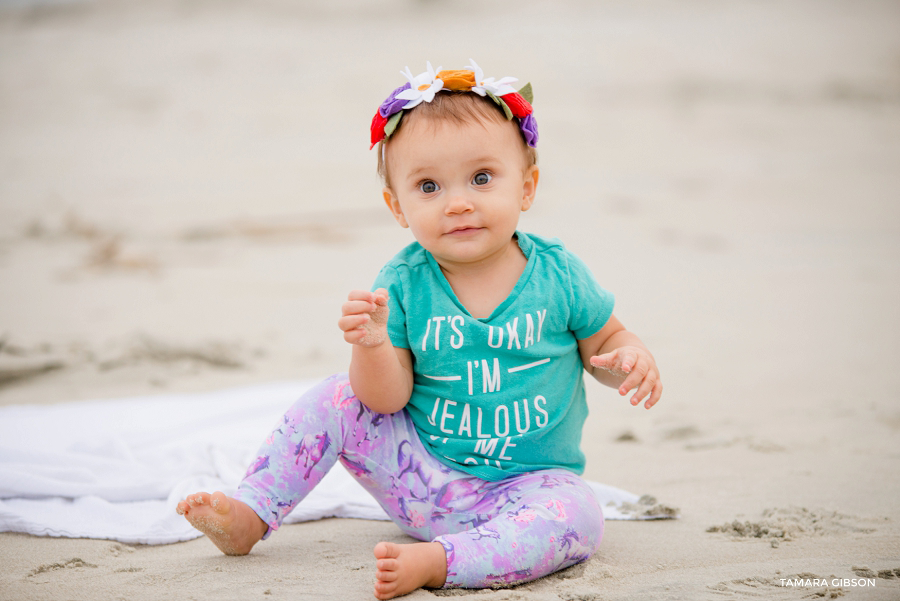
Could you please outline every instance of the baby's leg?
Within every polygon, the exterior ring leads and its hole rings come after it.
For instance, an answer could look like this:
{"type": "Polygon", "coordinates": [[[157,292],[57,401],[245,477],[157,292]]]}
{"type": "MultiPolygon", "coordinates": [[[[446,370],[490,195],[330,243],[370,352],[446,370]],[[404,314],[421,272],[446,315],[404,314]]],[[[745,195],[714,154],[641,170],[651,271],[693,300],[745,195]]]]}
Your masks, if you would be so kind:
{"type": "Polygon", "coordinates": [[[260,540],[279,527],[283,519],[318,483],[335,463],[344,441],[343,433],[354,409],[347,400],[353,396],[345,375],[331,376],[305,393],[287,412],[278,426],[264,442],[233,498],[218,492],[213,494],[197,493],[178,503],[176,510],[196,528],[206,534],[220,550],[229,555],[245,555],[260,540]]]}
{"type": "Polygon", "coordinates": [[[437,537],[436,541],[443,545],[447,556],[447,575],[445,587],[482,588],[510,586],[533,580],[586,560],[597,550],[603,534],[602,511],[592,491],[585,482],[573,474],[561,469],[527,474],[505,480],[499,485],[487,489],[487,495],[505,496],[508,500],[503,510],[469,530],[437,537]]]}

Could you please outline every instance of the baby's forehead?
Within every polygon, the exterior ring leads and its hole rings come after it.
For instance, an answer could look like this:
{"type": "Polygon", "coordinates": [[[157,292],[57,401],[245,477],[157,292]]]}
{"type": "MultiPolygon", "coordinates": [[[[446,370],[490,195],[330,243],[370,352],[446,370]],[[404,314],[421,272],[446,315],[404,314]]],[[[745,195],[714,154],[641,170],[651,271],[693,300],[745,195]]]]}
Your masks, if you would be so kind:
{"type": "Polygon", "coordinates": [[[493,120],[481,118],[474,118],[470,120],[461,120],[427,115],[419,118],[412,118],[405,124],[405,131],[398,131],[388,143],[388,146],[415,146],[421,148],[427,148],[432,145],[443,145],[452,144],[478,147],[507,148],[527,148],[515,124],[505,120],[493,120]]]}
{"type": "Polygon", "coordinates": [[[496,119],[477,114],[464,115],[418,112],[413,111],[411,115],[407,116],[403,125],[406,129],[425,129],[433,131],[444,129],[461,131],[476,130],[480,130],[480,134],[476,131],[474,135],[482,135],[496,127],[508,127],[515,130],[517,126],[506,119],[496,119]]]}

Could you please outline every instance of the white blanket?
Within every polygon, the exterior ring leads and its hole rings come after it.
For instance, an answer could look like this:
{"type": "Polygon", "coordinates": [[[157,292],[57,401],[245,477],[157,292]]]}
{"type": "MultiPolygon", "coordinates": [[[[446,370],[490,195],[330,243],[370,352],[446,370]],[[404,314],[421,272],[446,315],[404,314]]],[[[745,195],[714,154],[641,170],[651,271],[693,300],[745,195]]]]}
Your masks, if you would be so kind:
{"type": "MultiPolygon", "coordinates": [[[[174,512],[176,502],[192,492],[220,490],[232,494],[262,441],[280,420],[283,413],[313,382],[289,382],[200,394],[180,394],[39,406],[13,406],[0,408],[0,531],[22,532],[42,536],[101,538],[129,543],[160,544],[189,540],[202,535],[174,512]]],[[[389,519],[379,505],[343,468],[334,468],[285,521],[289,523],[332,517],[389,519]]],[[[613,487],[591,483],[608,519],[651,519],[668,515],[646,515],[639,518],[616,509],[638,501],[638,496],[613,487]]]]}

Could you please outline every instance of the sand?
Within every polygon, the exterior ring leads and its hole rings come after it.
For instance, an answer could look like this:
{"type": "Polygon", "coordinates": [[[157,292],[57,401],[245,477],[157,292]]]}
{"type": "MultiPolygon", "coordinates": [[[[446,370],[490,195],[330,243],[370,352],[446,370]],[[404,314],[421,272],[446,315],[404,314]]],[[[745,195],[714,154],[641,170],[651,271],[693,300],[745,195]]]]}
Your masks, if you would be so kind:
{"type": "MultiPolygon", "coordinates": [[[[656,354],[665,385],[662,401],[650,412],[589,381],[590,416],[584,436],[588,477],[680,508],[680,520],[607,523],[602,550],[586,564],[516,589],[466,593],[487,599],[566,600],[900,598],[900,302],[900,7],[890,2],[541,2],[357,1],[174,2],[165,0],[0,7],[0,404],[54,403],[172,391],[212,390],[273,380],[318,378],[347,368],[349,349],[336,325],[347,291],[369,287],[381,265],[411,239],[383,205],[368,137],[369,119],[407,65],[457,67],[473,58],[489,73],[533,82],[542,175],[535,206],[522,218],[521,229],[564,239],[617,297],[616,313],[656,354]]],[[[375,542],[406,540],[391,523],[326,520],[287,527],[243,558],[225,557],[206,539],[158,547],[1,534],[0,599],[370,599],[375,542]]],[[[409,599],[429,599],[446,593],[419,591],[409,599]]]]}

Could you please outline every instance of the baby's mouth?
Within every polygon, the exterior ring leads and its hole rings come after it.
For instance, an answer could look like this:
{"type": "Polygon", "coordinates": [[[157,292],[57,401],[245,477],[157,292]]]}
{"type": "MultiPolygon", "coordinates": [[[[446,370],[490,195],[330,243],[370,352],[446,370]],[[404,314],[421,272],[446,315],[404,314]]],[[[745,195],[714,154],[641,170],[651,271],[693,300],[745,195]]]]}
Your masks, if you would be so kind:
{"type": "Polygon", "coordinates": [[[454,228],[447,233],[450,235],[464,235],[474,233],[482,229],[482,228],[471,226],[463,226],[461,227],[454,228]]]}

